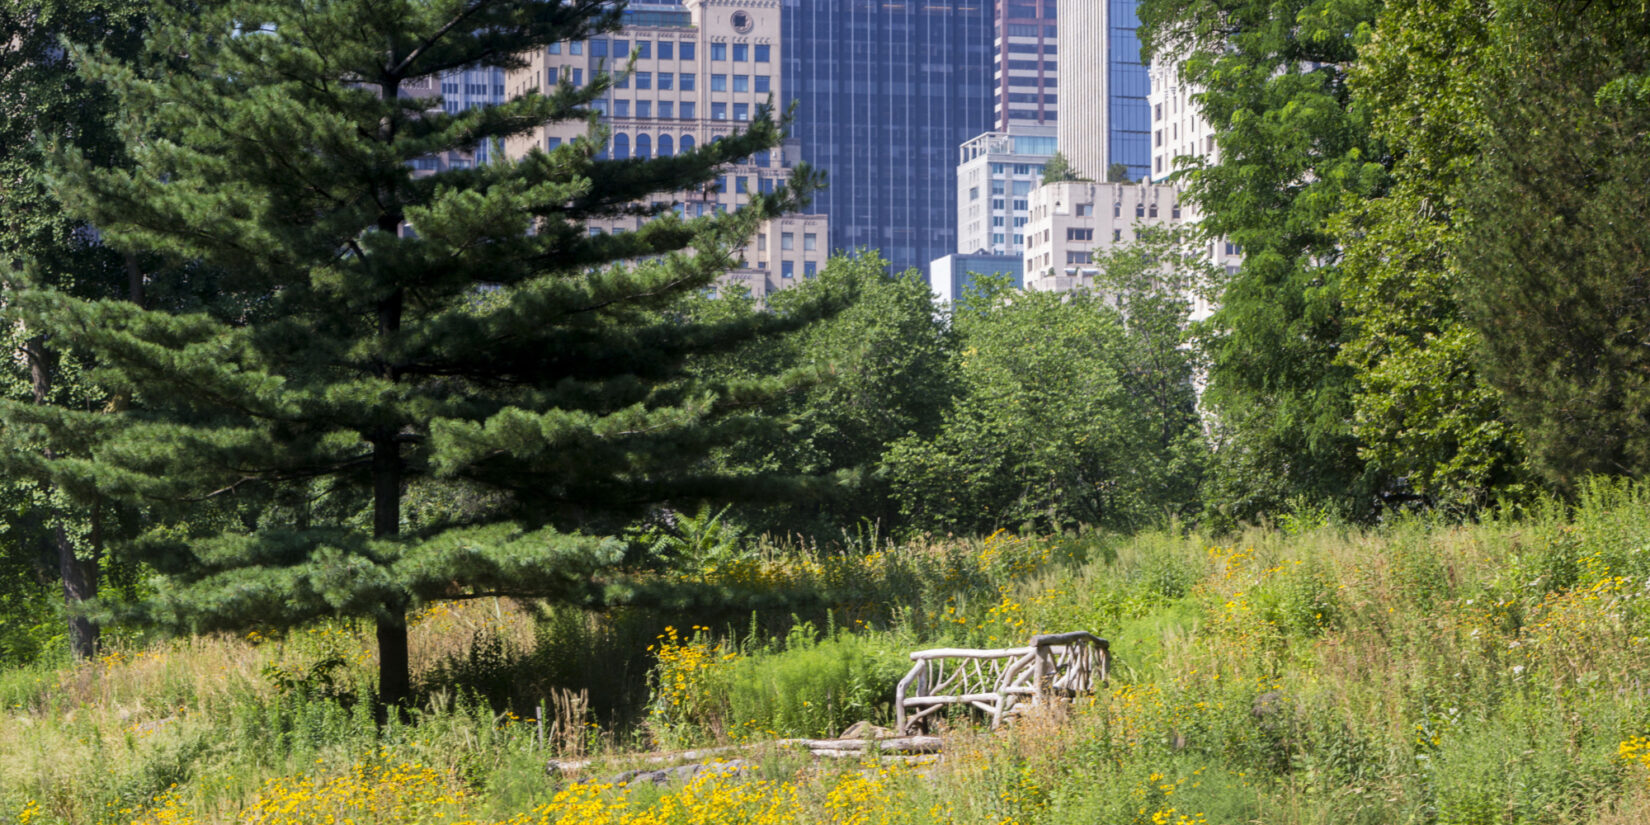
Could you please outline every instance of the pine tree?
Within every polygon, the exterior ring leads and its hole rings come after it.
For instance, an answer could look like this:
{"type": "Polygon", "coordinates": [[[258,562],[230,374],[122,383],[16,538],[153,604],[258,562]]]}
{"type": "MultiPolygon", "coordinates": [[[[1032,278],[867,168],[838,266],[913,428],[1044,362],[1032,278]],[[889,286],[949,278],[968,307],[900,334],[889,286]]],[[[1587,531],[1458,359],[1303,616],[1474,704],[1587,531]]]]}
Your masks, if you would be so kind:
{"type": "Polygon", "coordinates": [[[290,626],[323,615],[367,616],[377,624],[381,700],[398,705],[409,697],[406,611],[429,599],[508,595],[600,604],[624,552],[616,528],[660,503],[796,494],[810,480],[717,474],[703,458],[712,448],[778,427],[760,405],[810,377],[802,372],[752,380],[693,381],[687,369],[697,355],[798,327],[840,305],[840,294],[779,313],[708,323],[683,322],[672,306],[715,282],[762,219],[799,207],[817,176],[799,167],[788,186],[732,213],[685,221],[644,199],[704,183],[723,165],[778,144],[784,125],[765,111],[742,132],[671,158],[600,160],[600,134],[517,159],[419,176],[413,162],[562,119],[587,117],[612,78],[527,92],[501,105],[445,114],[436,99],[407,96],[409,85],[461,67],[518,66],[517,54],[617,27],[623,5],[596,0],[197,0],[159,8],[144,62],[80,57],[119,98],[133,170],[107,169],[68,146],[55,154],[60,197],[119,245],[158,252],[220,274],[222,300],[189,314],[38,290],[18,296],[25,313],[104,363],[103,379],[141,396],[145,408],[119,417],[20,409],[51,429],[93,431],[92,457],[58,462],[60,477],[116,497],[177,505],[265,495],[271,506],[257,518],[208,529],[197,521],[154,529],[135,545],[167,580],[132,616],[190,629],[290,626]],[[637,213],[654,218],[636,233],[590,236],[589,219],[637,213]],[[409,496],[441,506],[404,513],[409,496]]]}
{"type": "Polygon", "coordinates": [[[1463,202],[1463,228],[1453,248],[1466,275],[1462,291],[1467,316],[1483,340],[1482,368],[1491,383],[1505,395],[1510,418],[1524,429],[1534,464],[1554,482],[1569,489],[1590,473],[1642,476],[1650,472],[1650,355],[1645,347],[1650,320],[1650,197],[1644,185],[1650,174],[1650,109],[1650,12],[1642,3],[1608,0],[1600,2],[1511,2],[1497,10],[1490,77],[1478,87],[1489,129],[1463,202]]]}
{"type": "MultiPolygon", "coordinates": [[[[143,298],[142,261],[101,244],[85,224],[66,215],[41,174],[44,156],[34,138],[36,133],[72,142],[81,152],[108,166],[122,161],[122,151],[112,128],[112,106],[104,89],[80,79],[62,46],[63,40],[95,45],[114,53],[133,55],[141,39],[144,4],[131,0],[17,0],[0,11],[0,113],[0,281],[8,291],[28,279],[82,295],[143,298]]],[[[68,635],[71,653],[84,659],[96,653],[99,631],[79,609],[99,588],[104,539],[119,515],[100,497],[58,487],[43,464],[82,445],[73,437],[54,439],[27,427],[0,427],[0,466],[4,472],[5,521],[15,540],[7,548],[24,569],[51,557],[69,610],[68,635]]],[[[25,323],[9,323],[5,329],[6,344],[17,353],[5,377],[4,396],[28,404],[98,408],[111,401],[47,335],[25,323]]]]}

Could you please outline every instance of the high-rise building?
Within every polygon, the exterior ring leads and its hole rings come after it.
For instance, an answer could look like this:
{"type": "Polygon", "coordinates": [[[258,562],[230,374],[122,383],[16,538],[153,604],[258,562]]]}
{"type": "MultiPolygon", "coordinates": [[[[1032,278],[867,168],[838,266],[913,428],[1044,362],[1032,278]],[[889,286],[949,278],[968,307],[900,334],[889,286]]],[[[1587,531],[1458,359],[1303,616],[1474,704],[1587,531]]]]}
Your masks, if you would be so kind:
{"type": "Polygon", "coordinates": [[[956,253],[972,254],[1018,255],[1023,251],[1025,226],[1029,219],[1029,193],[1040,185],[1044,166],[1056,150],[1053,126],[1010,126],[1008,131],[982,134],[962,145],[957,170],[958,184],[956,196],[959,232],[956,253]]]}
{"type": "Polygon", "coordinates": [[[994,25],[994,114],[996,131],[1007,131],[1015,125],[1051,125],[1056,122],[1058,99],[1058,45],[1057,0],[994,0],[996,15],[994,25]]]}
{"type": "MultiPolygon", "coordinates": [[[[922,267],[957,248],[955,148],[992,127],[993,119],[992,62],[995,0],[780,0],[784,14],[782,26],[784,100],[796,103],[794,130],[803,158],[828,172],[828,188],[815,196],[814,209],[828,216],[832,249],[879,249],[895,268],[922,267]]],[[[742,0],[746,8],[773,6],[775,0],[742,0]]]]}
{"type": "Polygon", "coordinates": [[[1214,131],[1202,115],[1193,99],[1198,89],[1180,79],[1179,62],[1171,60],[1160,60],[1153,63],[1149,70],[1151,89],[1148,99],[1152,118],[1152,181],[1163,181],[1176,171],[1176,159],[1183,157],[1201,158],[1208,163],[1218,163],[1218,154],[1214,131]]]}
{"type": "MultiPolygon", "coordinates": [[[[686,0],[682,2],[634,2],[627,8],[623,30],[585,41],[556,43],[525,57],[526,65],[509,73],[505,90],[513,96],[531,88],[548,89],[563,78],[582,86],[597,73],[623,67],[632,54],[637,58],[630,74],[617,77],[612,91],[596,104],[608,132],[605,150],[613,159],[672,156],[743,129],[764,103],[784,100],[780,10],[776,0],[686,0]]],[[[743,252],[747,266],[731,272],[723,281],[742,286],[757,298],[816,274],[830,253],[828,221],[820,214],[790,215],[763,224],[743,252]]],[[[770,192],[787,178],[797,159],[797,142],[793,141],[722,169],[713,184],[691,192],[658,193],[652,203],[692,218],[747,205],[753,193],[770,192]]],[[[584,122],[558,122],[509,139],[504,148],[510,157],[520,157],[535,147],[550,151],[588,132],[584,122]]],[[[650,217],[629,216],[590,222],[590,233],[635,231],[650,217]]]]}
{"type": "Polygon", "coordinates": [[[1060,114],[1058,120],[1059,148],[1080,176],[1100,181],[1109,180],[1112,165],[1123,164],[1128,180],[1141,180],[1151,174],[1151,124],[1148,104],[1149,76],[1141,60],[1137,29],[1137,0],[1057,0],[1060,32],[1060,114]]]}
{"type": "Polygon", "coordinates": [[[1144,183],[1055,182],[1035,189],[1031,196],[1031,213],[1024,256],[1025,288],[1060,292],[1093,287],[1099,272],[1094,260],[1095,253],[1137,240],[1137,231],[1141,226],[1177,224],[1184,219],[1177,188],[1167,185],[1144,183]]]}

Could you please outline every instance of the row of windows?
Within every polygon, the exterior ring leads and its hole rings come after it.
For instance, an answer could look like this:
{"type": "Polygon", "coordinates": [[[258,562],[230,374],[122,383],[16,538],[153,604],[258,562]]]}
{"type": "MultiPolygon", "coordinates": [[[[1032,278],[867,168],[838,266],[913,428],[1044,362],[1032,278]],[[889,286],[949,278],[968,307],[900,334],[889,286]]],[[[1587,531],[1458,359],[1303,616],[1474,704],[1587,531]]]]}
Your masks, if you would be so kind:
{"type": "MultiPolygon", "coordinates": [[[[780,251],[790,251],[796,249],[796,233],[783,231],[780,235],[780,251]]],[[[803,233],[802,246],[803,251],[817,251],[818,238],[817,233],[803,233]]],[[[758,238],[758,251],[768,251],[767,234],[760,234],[758,238]]]]}
{"type": "Polygon", "coordinates": [[[655,101],[632,101],[623,99],[612,101],[610,110],[608,101],[604,100],[596,101],[593,105],[596,110],[604,115],[610,114],[615,117],[645,119],[678,119],[690,120],[697,119],[696,103],[689,101],[657,101],[655,110],[655,101]]]}
{"type": "MultiPolygon", "coordinates": [[[[620,76],[615,79],[615,88],[628,89],[633,81],[636,89],[647,90],[656,87],[662,90],[670,90],[678,87],[686,92],[696,90],[696,75],[692,73],[658,73],[637,71],[630,75],[620,76]]],[[[746,92],[769,93],[771,89],[771,75],[731,75],[731,90],[735,92],[746,92]]],[[[711,74],[710,79],[711,91],[730,91],[730,74],[711,74]]]]}
{"type": "MultiPolygon", "coordinates": [[[[635,40],[634,52],[639,59],[679,60],[689,61],[697,59],[696,41],[635,40]]],[[[709,45],[713,61],[727,61],[731,57],[733,62],[771,63],[771,44],[713,43],[709,45]]],[[[628,58],[632,53],[632,41],[628,39],[595,38],[589,41],[589,54],[594,57],[628,58]]],[[[566,44],[567,54],[584,55],[584,42],[571,42],[566,44]]],[[[549,44],[548,54],[563,54],[564,43],[549,44]]]]}

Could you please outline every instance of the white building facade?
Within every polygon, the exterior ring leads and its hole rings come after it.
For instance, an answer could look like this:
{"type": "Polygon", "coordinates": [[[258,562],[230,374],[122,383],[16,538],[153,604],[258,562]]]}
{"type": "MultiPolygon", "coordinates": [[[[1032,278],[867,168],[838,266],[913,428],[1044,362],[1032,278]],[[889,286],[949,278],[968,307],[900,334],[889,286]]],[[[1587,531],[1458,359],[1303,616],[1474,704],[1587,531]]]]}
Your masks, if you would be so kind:
{"type": "Polygon", "coordinates": [[[1004,132],[988,132],[960,146],[957,201],[958,241],[956,252],[966,254],[1019,255],[1024,249],[1025,226],[1029,220],[1030,192],[1040,185],[1044,166],[1054,153],[1055,129],[1049,126],[1015,126],[1004,132]]]}
{"type": "MultiPolygon", "coordinates": [[[[599,71],[618,72],[634,54],[634,66],[597,105],[607,132],[606,154],[615,159],[671,156],[743,130],[766,102],[782,103],[781,5],[775,0],[687,0],[683,4],[634,2],[628,7],[623,30],[586,41],[557,43],[525,57],[527,65],[509,73],[505,84],[510,95],[551,88],[563,77],[576,86],[588,83],[599,71]]],[[[764,223],[742,252],[746,266],[729,273],[723,283],[742,287],[757,299],[816,275],[828,258],[828,223],[824,215],[792,215],[764,223]]],[[[769,192],[785,181],[798,158],[794,142],[724,167],[711,185],[688,192],[659,193],[652,203],[689,218],[742,208],[755,194],[769,192]]],[[[536,148],[550,151],[587,133],[585,122],[551,123],[508,141],[504,151],[517,158],[536,148]]],[[[635,231],[650,217],[630,216],[591,222],[590,233],[635,231]]]]}

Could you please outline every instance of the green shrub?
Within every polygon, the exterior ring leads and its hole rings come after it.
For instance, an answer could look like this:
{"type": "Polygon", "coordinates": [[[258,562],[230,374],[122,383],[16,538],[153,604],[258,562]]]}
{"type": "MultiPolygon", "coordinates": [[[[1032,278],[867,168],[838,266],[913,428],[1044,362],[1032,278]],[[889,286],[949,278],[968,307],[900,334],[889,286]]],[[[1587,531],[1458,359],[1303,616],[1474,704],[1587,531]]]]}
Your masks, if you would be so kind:
{"type": "Polygon", "coordinates": [[[737,736],[747,732],[810,737],[834,736],[858,720],[886,723],[891,717],[895,687],[910,666],[907,649],[895,649],[884,639],[840,633],[818,642],[807,625],[790,635],[783,649],[740,658],[734,662],[728,679],[729,733],[737,736]]]}

